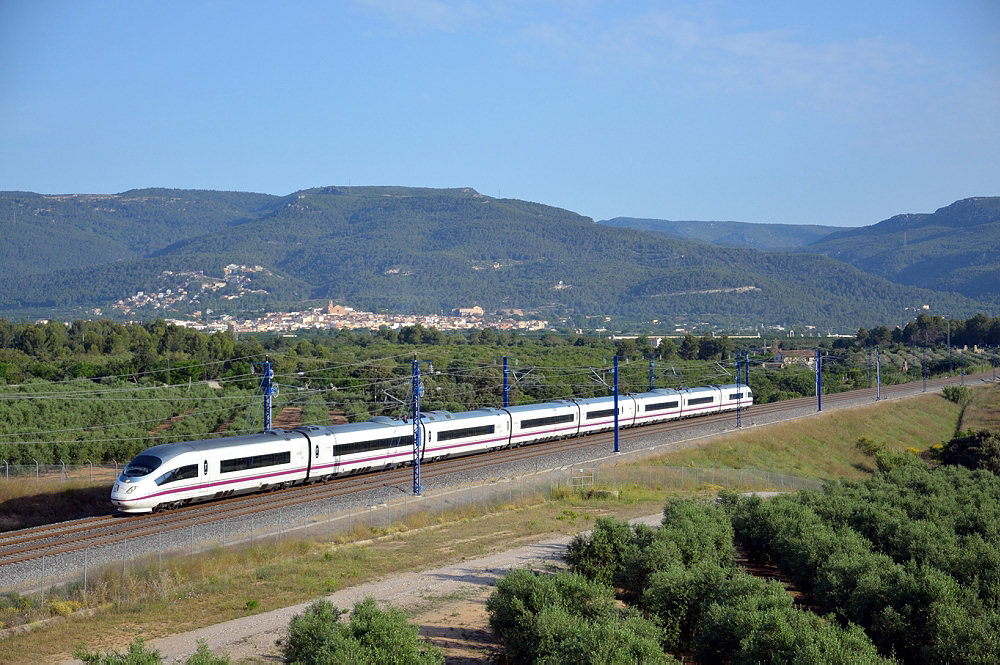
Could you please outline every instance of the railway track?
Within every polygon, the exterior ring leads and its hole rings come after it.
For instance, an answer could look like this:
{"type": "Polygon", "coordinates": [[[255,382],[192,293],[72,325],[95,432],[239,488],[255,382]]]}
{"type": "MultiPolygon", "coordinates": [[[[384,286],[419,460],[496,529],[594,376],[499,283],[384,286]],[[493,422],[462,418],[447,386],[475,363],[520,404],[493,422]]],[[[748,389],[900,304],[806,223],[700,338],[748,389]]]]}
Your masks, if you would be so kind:
{"type": "MultiPolygon", "coordinates": [[[[114,515],[109,505],[109,514],[0,534],[0,569],[38,559],[118,544],[172,531],[216,526],[242,519],[253,521],[254,515],[315,502],[326,502],[383,488],[408,486],[412,478],[412,468],[408,466],[265,493],[241,496],[198,504],[160,513],[132,516],[114,515]]],[[[603,432],[581,437],[495,451],[491,453],[438,461],[422,466],[422,479],[427,480],[483,469],[509,467],[514,463],[573,450],[592,449],[597,455],[610,453],[613,432],[603,432]]],[[[736,427],[736,415],[731,412],[623,430],[619,434],[620,441],[627,443],[635,438],[678,433],[690,428],[717,425],[736,427]]],[[[744,422],[799,411],[817,404],[814,396],[773,403],[756,405],[743,414],[744,422]]],[[[875,400],[877,392],[873,389],[823,395],[824,407],[867,398],[875,400]]],[[[880,394],[885,398],[916,392],[915,383],[883,387],[880,394]]],[[[954,377],[928,380],[927,390],[936,390],[955,381],[954,377]]],[[[987,374],[966,377],[970,383],[989,378],[987,374]]]]}

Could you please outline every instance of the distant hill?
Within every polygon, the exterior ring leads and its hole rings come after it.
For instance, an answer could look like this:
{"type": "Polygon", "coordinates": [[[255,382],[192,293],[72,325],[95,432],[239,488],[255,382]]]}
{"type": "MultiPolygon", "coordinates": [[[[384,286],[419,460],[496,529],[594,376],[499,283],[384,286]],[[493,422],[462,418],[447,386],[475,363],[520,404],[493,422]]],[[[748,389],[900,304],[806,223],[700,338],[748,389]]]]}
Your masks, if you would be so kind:
{"type": "Polygon", "coordinates": [[[1000,197],[976,197],[958,201],[931,213],[898,215],[871,226],[839,231],[800,249],[805,252],[818,253],[847,262],[865,271],[900,283],[944,291],[955,291],[973,298],[995,298],[1000,291],[1000,197]]]}
{"type": "Polygon", "coordinates": [[[764,250],[784,251],[804,247],[842,228],[832,226],[754,223],[727,221],[680,221],[623,217],[600,221],[599,224],[622,228],[632,228],[656,234],[702,241],[721,246],[750,248],[764,250]]]}
{"type": "MultiPolygon", "coordinates": [[[[50,311],[75,313],[91,307],[107,307],[138,292],[198,291],[198,303],[176,305],[178,315],[195,308],[234,313],[301,308],[305,302],[333,300],[357,307],[429,314],[476,303],[488,311],[515,307],[547,317],[603,314],[640,320],[706,322],[732,326],[779,322],[853,328],[906,319],[905,309],[927,304],[957,316],[972,316],[982,305],[960,296],[897,285],[832,259],[717,246],[602,225],[572,212],[540,204],[485,196],[471,189],[427,189],[396,187],[325,187],[300,191],[288,196],[175,190],[146,190],[110,196],[53,197],[19,193],[0,193],[0,225],[6,254],[14,263],[0,266],[0,316],[50,311]],[[213,291],[228,264],[258,266],[237,294],[232,285],[213,291]]],[[[148,317],[173,315],[169,309],[137,312],[148,317]]]]}
{"type": "Polygon", "coordinates": [[[155,256],[175,242],[208,232],[218,231],[259,215],[280,197],[258,194],[188,190],[144,189],[109,195],[43,195],[25,192],[0,192],[0,231],[5,239],[0,245],[0,277],[45,273],[55,269],[76,268],[155,256]]]}

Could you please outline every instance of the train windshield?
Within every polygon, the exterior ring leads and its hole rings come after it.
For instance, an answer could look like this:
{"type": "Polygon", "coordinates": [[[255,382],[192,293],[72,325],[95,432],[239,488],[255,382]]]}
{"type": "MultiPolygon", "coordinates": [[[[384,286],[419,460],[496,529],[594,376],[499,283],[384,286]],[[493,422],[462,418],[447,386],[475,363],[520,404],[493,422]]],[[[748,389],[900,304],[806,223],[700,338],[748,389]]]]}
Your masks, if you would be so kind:
{"type": "Polygon", "coordinates": [[[150,455],[139,455],[128,464],[123,472],[123,476],[128,477],[139,477],[148,475],[157,469],[162,463],[160,458],[150,455]]]}

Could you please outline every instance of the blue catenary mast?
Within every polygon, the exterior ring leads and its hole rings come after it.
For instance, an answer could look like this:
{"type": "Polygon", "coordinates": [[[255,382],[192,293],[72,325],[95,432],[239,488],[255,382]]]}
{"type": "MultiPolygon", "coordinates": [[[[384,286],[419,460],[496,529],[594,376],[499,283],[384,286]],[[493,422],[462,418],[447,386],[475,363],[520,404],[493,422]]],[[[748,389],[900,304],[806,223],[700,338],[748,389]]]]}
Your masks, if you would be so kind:
{"type": "Polygon", "coordinates": [[[412,362],[412,403],[413,425],[413,495],[419,495],[423,492],[420,478],[421,432],[420,401],[423,391],[420,381],[419,362],[415,358],[412,362]]]}
{"type": "Polygon", "coordinates": [[[875,353],[876,375],[876,399],[877,401],[881,399],[881,382],[880,361],[881,363],[880,354],[880,349],[876,346],[875,353]]]}
{"type": "Polygon", "coordinates": [[[737,399],[736,418],[737,428],[742,428],[742,399],[743,401],[741,378],[741,361],[737,353],[736,367],[737,371],[736,373],[737,399]]]}
{"type": "Polygon", "coordinates": [[[614,452],[619,454],[619,386],[618,363],[618,357],[617,354],[614,358],[614,452]]]}
{"type": "Polygon", "coordinates": [[[817,348],[816,351],[816,390],[818,411],[822,411],[822,359],[821,350],[817,348]]]}
{"type": "Polygon", "coordinates": [[[508,357],[504,355],[503,360],[503,408],[509,408],[509,378],[508,357]]]}
{"type": "Polygon", "coordinates": [[[274,373],[268,358],[266,355],[264,363],[253,363],[256,365],[263,365],[263,371],[260,385],[264,406],[264,430],[268,431],[272,429],[272,399],[273,395],[277,394],[277,387],[273,385],[272,380],[274,373]]]}

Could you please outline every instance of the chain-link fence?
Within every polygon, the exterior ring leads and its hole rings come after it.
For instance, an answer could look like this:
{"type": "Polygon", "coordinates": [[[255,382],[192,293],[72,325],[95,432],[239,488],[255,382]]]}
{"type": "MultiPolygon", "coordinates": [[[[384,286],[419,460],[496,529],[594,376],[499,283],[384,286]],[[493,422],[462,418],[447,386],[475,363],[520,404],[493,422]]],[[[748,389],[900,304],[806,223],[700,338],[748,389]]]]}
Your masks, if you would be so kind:
{"type": "Polygon", "coordinates": [[[12,464],[0,459],[0,480],[8,481],[22,479],[35,481],[40,483],[76,480],[91,481],[106,481],[111,485],[121,472],[122,465],[117,462],[96,464],[90,462],[82,464],[42,464],[38,463],[26,464],[12,464]]]}

